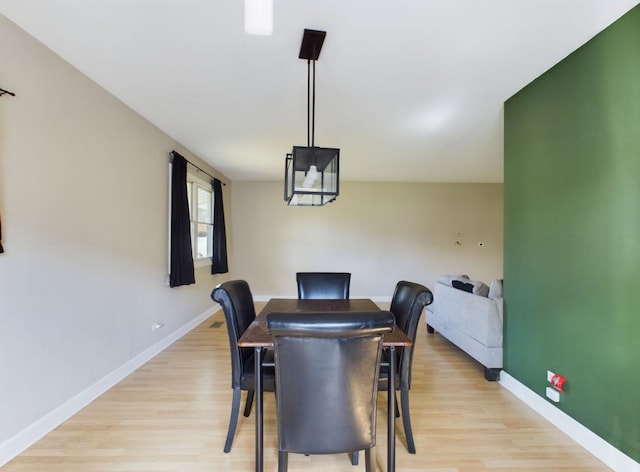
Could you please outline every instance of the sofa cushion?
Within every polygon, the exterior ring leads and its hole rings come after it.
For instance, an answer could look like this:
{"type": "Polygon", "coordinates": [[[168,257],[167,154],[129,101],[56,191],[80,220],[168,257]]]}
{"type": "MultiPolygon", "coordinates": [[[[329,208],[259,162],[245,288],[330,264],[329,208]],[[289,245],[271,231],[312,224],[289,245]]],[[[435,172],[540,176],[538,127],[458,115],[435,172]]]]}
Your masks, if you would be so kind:
{"type": "Polygon", "coordinates": [[[496,279],[491,282],[491,284],[489,288],[488,297],[494,299],[499,298],[503,298],[503,283],[502,279],[496,279]]]}

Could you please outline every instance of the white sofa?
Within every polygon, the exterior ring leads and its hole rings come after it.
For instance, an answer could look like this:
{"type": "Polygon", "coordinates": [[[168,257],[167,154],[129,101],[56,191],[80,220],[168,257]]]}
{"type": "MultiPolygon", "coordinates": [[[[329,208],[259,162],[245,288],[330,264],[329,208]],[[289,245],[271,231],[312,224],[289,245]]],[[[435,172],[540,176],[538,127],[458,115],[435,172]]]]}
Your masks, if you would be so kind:
{"type": "Polygon", "coordinates": [[[433,303],[427,307],[426,320],[428,332],[432,334],[435,330],[479,362],[484,368],[484,372],[486,380],[496,380],[503,365],[503,305],[502,280],[494,280],[489,288],[485,283],[471,280],[466,276],[441,276],[436,279],[433,303]],[[452,285],[463,288],[456,288],[452,285]]]}

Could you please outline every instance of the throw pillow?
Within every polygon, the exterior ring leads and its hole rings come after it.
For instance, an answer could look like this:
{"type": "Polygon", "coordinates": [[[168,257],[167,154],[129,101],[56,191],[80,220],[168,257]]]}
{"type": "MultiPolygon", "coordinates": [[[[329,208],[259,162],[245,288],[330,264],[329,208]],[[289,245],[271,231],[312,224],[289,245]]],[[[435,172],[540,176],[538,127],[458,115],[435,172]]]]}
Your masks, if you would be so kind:
{"type": "Polygon", "coordinates": [[[473,286],[473,291],[472,293],[479,296],[486,297],[488,296],[489,288],[486,284],[480,281],[469,280],[471,281],[469,281],[473,286]]]}
{"type": "Polygon", "coordinates": [[[459,280],[452,280],[452,286],[457,289],[465,291],[470,293],[474,293],[473,292],[474,285],[471,283],[466,283],[459,280]]]}

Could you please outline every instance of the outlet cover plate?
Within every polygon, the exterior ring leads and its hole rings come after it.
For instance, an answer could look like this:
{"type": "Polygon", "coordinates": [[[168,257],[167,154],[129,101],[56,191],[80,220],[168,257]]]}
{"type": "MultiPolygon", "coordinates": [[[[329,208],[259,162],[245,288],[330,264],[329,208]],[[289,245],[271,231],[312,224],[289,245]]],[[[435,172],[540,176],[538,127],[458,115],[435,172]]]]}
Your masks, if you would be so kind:
{"type": "Polygon", "coordinates": [[[560,392],[550,387],[546,387],[546,396],[551,400],[557,403],[558,402],[560,401],[560,392]]]}

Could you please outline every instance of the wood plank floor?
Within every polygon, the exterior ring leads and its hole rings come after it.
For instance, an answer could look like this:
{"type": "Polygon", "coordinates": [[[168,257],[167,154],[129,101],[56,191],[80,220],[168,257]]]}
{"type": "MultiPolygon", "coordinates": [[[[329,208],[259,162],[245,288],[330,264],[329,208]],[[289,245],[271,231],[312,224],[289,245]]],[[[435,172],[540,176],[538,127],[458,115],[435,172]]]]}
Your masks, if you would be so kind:
{"type": "MultiPolygon", "coordinates": [[[[225,325],[211,329],[212,322],[224,320],[219,312],[2,468],[2,472],[167,472],[252,471],[254,466],[254,415],[246,419],[241,414],[232,452],[223,454],[231,401],[229,352],[225,325]]],[[[495,382],[485,382],[480,366],[439,335],[427,335],[425,324],[421,321],[414,359],[411,407],[417,454],[411,455],[406,450],[401,420],[397,422],[397,468],[398,472],[567,471],[584,472],[609,471],[607,467],[495,382]]],[[[333,456],[312,456],[290,455],[289,471],[319,471],[353,472],[364,469],[364,465],[351,466],[346,454],[333,456]]],[[[265,397],[265,471],[277,471],[275,408],[273,395],[268,393],[265,397]]],[[[375,453],[378,471],[386,471],[386,395],[379,396],[378,443],[375,453]]]]}

